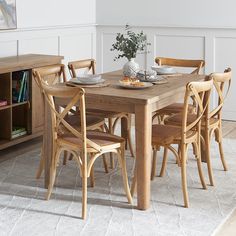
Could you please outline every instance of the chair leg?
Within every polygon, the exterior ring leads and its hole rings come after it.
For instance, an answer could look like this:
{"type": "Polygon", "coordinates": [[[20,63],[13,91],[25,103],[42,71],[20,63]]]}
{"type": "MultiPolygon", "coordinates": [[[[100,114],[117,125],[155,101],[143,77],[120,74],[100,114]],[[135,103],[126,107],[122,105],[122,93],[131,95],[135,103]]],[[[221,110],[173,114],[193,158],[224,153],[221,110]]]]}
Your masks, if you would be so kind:
{"type": "Polygon", "coordinates": [[[195,148],[194,155],[195,155],[197,160],[197,164],[199,176],[203,189],[206,189],[207,188],[206,185],[204,178],[204,176],[202,170],[202,166],[201,155],[200,146],[198,150],[197,145],[198,144],[194,143],[193,144],[194,150],[195,148]]]}
{"type": "Polygon", "coordinates": [[[130,127],[127,131],[128,138],[127,136],[128,145],[130,150],[130,152],[132,157],[135,157],[134,151],[132,143],[131,134],[131,130],[130,127]]]}
{"type": "Polygon", "coordinates": [[[223,148],[222,139],[222,134],[221,123],[220,125],[215,131],[216,140],[218,143],[219,150],[221,161],[225,172],[226,171],[228,170],[226,162],[224,156],[223,148]]]}
{"type": "Polygon", "coordinates": [[[123,181],[124,187],[128,201],[128,203],[132,204],[132,197],[130,191],[128,180],[126,165],[125,154],[125,144],[122,144],[121,146],[120,153],[118,155],[118,159],[120,162],[121,169],[123,178],[123,181]]]}
{"type": "Polygon", "coordinates": [[[57,163],[60,155],[60,149],[58,149],[55,154],[54,159],[51,164],[50,173],[50,180],[47,193],[46,198],[46,200],[49,200],[52,192],[53,187],[55,182],[56,174],[57,163]]]}
{"type": "Polygon", "coordinates": [[[136,166],[136,162],[135,164],[134,173],[132,178],[131,189],[131,196],[133,197],[135,192],[136,192],[137,185],[137,181],[136,166]]]}
{"type": "Polygon", "coordinates": [[[42,147],[41,153],[40,162],[36,175],[36,179],[39,179],[40,178],[42,173],[44,169],[44,164],[45,162],[43,154],[43,149],[42,147]]]}
{"type": "Polygon", "coordinates": [[[68,157],[68,152],[66,151],[64,151],[63,164],[64,165],[66,165],[68,157]]]}
{"type": "MultiPolygon", "coordinates": [[[[112,125],[113,122],[112,118],[108,118],[108,125],[109,133],[112,134],[113,134],[113,123],[112,125]]],[[[113,153],[110,153],[110,168],[113,169],[114,169],[114,162],[113,153]]]]}
{"type": "Polygon", "coordinates": [[[164,153],[162,165],[160,173],[160,175],[158,176],[163,177],[164,176],[167,162],[168,152],[168,148],[166,147],[164,147],[164,153]]]}
{"type": "Polygon", "coordinates": [[[209,179],[211,187],[212,186],[214,186],[214,181],[212,169],[211,163],[210,152],[210,138],[209,131],[205,131],[205,136],[204,134],[205,142],[205,149],[206,159],[208,171],[209,179]]]}
{"type": "Polygon", "coordinates": [[[90,174],[90,186],[93,187],[95,186],[94,175],[94,166],[92,166],[90,174]]]}
{"type": "Polygon", "coordinates": [[[105,173],[109,173],[108,165],[107,162],[105,154],[102,155],[102,156],[104,168],[105,169],[105,173]]]}
{"type": "Polygon", "coordinates": [[[227,172],[228,168],[224,157],[223,147],[222,142],[222,140],[219,142],[218,143],[219,149],[221,161],[225,172],[226,170],[227,172]]]}
{"type": "Polygon", "coordinates": [[[156,154],[157,156],[157,151],[155,147],[153,150],[153,159],[152,163],[151,176],[151,180],[153,180],[155,178],[156,172],[157,159],[156,154]]]}
{"type": "Polygon", "coordinates": [[[82,176],[82,219],[85,219],[87,214],[87,165],[85,166],[83,162],[82,173],[83,171],[82,176]]]}
{"type": "Polygon", "coordinates": [[[189,206],[189,201],[187,188],[187,184],[186,167],[186,161],[187,157],[186,148],[186,144],[181,144],[181,174],[182,184],[182,188],[184,200],[184,205],[187,209],[189,206]]]}

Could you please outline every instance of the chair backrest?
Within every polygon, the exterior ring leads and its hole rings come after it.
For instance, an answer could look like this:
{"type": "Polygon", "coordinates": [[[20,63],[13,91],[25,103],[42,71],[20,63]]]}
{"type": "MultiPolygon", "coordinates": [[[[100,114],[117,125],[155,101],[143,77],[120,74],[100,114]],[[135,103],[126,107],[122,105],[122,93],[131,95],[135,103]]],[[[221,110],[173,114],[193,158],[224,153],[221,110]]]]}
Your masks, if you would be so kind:
{"type": "Polygon", "coordinates": [[[172,66],[177,67],[181,67],[196,68],[190,73],[193,74],[199,74],[200,70],[205,66],[205,61],[203,60],[194,60],[180,59],[172,58],[156,57],[155,60],[156,63],[161,66],[162,65],[172,66]]]}
{"type": "Polygon", "coordinates": [[[210,74],[210,76],[213,80],[214,86],[214,88],[218,96],[218,104],[210,111],[208,115],[208,119],[215,117],[221,119],[222,114],[222,110],[224,102],[228,94],[231,84],[231,79],[232,75],[231,68],[226,68],[228,69],[225,69],[224,73],[214,73],[210,74]],[[225,89],[226,86],[226,91],[225,89]]]}
{"type": "Polygon", "coordinates": [[[201,119],[206,110],[208,109],[211,90],[213,86],[213,82],[212,78],[208,77],[206,81],[200,82],[191,82],[186,85],[186,90],[184,100],[183,118],[182,123],[182,139],[183,143],[185,141],[187,132],[191,130],[197,130],[200,134],[201,126],[201,119]],[[193,100],[196,106],[196,116],[192,116],[195,117],[189,121],[188,118],[189,114],[188,113],[188,107],[190,103],[189,100],[193,100]]]}
{"type": "Polygon", "coordinates": [[[78,151],[83,151],[83,153],[87,153],[87,145],[99,151],[101,147],[87,138],[86,135],[86,126],[85,103],[85,92],[82,88],[76,87],[70,87],[62,85],[49,85],[44,81],[40,81],[40,85],[46,100],[50,107],[51,115],[51,123],[53,135],[53,142],[55,142],[57,138],[65,129],[76,137],[81,145],[78,147],[78,151]],[[80,117],[80,131],[71,126],[65,119],[65,118],[73,107],[74,106],[78,107],[78,117],[80,117]],[[58,110],[56,107],[55,100],[57,98],[62,99],[66,99],[66,105],[63,110],[61,109],[58,110]],[[79,150],[80,147],[83,150],[79,150]]]}
{"type": "Polygon", "coordinates": [[[93,59],[84,59],[86,60],[81,60],[69,62],[68,65],[69,70],[72,77],[74,77],[78,76],[77,73],[78,70],[81,69],[87,69],[88,73],[91,69],[93,75],[94,73],[95,75],[95,67],[96,61],[93,59]]]}
{"type": "Polygon", "coordinates": [[[33,69],[33,74],[35,78],[36,82],[41,89],[41,87],[38,81],[43,81],[50,85],[61,82],[65,82],[68,80],[66,79],[65,66],[62,64],[57,64],[55,65],[47,66],[39,68],[33,69]]]}

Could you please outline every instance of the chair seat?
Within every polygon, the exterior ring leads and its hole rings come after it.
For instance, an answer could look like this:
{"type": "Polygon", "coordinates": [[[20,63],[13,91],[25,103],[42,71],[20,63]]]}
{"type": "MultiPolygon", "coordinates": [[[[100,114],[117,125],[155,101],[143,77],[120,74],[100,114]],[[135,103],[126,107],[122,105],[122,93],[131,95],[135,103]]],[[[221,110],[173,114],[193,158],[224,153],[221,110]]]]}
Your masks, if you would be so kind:
{"type": "MultiPolygon", "coordinates": [[[[157,124],[152,126],[152,145],[155,146],[163,146],[173,144],[179,144],[181,140],[181,127],[169,125],[163,125],[157,124]]],[[[190,130],[192,131],[188,131],[186,137],[189,141],[193,139],[195,137],[196,133],[197,132],[190,130]]]]}
{"type": "MultiPolygon", "coordinates": [[[[104,123],[104,119],[101,117],[99,117],[91,115],[86,115],[86,126],[87,130],[93,130],[103,125],[104,123]]],[[[69,124],[75,128],[75,129],[80,130],[80,116],[78,115],[70,115],[65,118],[65,119],[69,124]]]]}
{"type": "Polygon", "coordinates": [[[104,118],[116,118],[122,116],[123,116],[127,113],[117,112],[111,111],[107,111],[96,109],[87,109],[86,112],[91,115],[93,115],[104,118]]]}
{"type": "MultiPolygon", "coordinates": [[[[116,148],[120,147],[120,144],[125,141],[125,140],[121,137],[103,132],[97,131],[88,131],[87,134],[87,138],[101,147],[103,148],[101,149],[107,149],[116,148]]],[[[64,133],[63,135],[62,133],[58,139],[58,141],[59,143],[64,145],[71,146],[74,150],[78,150],[82,149],[82,147],[83,143],[82,143],[81,139],[80,139],[76,137],[71,133],[64,133]]],[[[96,150],[90,147],[89,144],[87,144],[88,152],[96,152],[96,150]]]]}
{"type": "MultiPolygon", "coordinates": [[[[164,122],[167,125],[181,126],[182,124],[182,115],[180,112],[179,114],[175,114],[171,116],[166,118],[164,122]]],[[[192,122],[196,119],[196,114],[188,114],[187,118],[187,122],[188,124],[192,122]]],[[[215,118],[211,118],[209,121],[209,125],[212,126],[216,124],[218,124],[219,119],[215,118]]],[[[204,126],[205,124],[204,116],[201,121],[201,125],[204,126]]]]}
{"type": "MultiPolygon", "coordinates": [[[[184,105],[183,103],[174,103],[170,105],[166,107],[165,107],[162,109],[157,111],[158,114],[163,115],[161,114],[165,115],[169,115],[179,113],[183,111],[184,105]]],[[[189,104],[188,108],[188,112],[191,113],[193,113],[195,109],[195,107],[191,104],[189,104]]]]}
{"type": "Polygon", "coordinates": [[[172,143],[173,143],[176,138],[180,137],[181,133],[181,127],[167,125],[163,125],[157,124],[156,125],[152,125],[152,145],[160,145],[160,146],[164,145],[168,145],[172,143]]]}

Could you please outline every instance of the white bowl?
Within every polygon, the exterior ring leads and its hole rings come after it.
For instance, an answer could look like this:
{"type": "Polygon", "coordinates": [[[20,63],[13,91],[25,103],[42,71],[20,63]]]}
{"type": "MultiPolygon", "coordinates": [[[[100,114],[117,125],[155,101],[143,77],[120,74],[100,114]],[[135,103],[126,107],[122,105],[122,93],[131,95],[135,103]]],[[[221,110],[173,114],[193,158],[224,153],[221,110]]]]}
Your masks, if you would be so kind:
{"type": "Polygon", "coordinates": [[[93,75],[87,74],[83,74],[81,75],[80,75],[76,78],[81,82],[85,82],[85,83],[89,81],[92,82],[99,82],[101,79],[101,75],[95,75],[97,74],[93,75]]]}
{"type": "Polygon", "coordinates": [[[157,72],[157,74],[171,74],[176,73],[175,69],[173,67],[165,66],[155,66],[157,65],[151,67],[152,69],[153,70],[157,72]]]}

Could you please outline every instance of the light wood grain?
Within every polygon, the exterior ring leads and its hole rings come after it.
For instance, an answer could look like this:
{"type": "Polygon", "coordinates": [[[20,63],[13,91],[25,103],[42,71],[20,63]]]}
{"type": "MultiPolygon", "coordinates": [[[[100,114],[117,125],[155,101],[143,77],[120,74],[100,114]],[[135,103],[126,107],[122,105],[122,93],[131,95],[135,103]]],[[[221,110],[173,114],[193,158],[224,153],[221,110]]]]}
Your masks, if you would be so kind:
{"type": "MultiPolygon", "coordinates": [[[[129,146],[132,158],[133,156],[134,158],[134,153],[132,145],[131,136],[131,132],[129,123],[131,123],[131,119],[130,115],[122,112],[118,112],[116,111],[112,112],[104,110],[102,111],[98,109],[87,109],[87,113],[89,113],[92,115],[101,117],[108,120],[108,126],[105,126],[106,129],[108,133],[114,134],[114,132],[119,121],[122,120],[122,122],[126,122],[128,124],[125,126],[121,126],[123,127],[122,129],[126,128],[126,130],[125,131],[121,130],[122,137],[124,137],[126,141],[126,147],[129,146]]],[[[92,74],[96,74],[96,63],[95,59],[85,59],[83,60],[73,61],[68,63],[68,67],[71,75],[74,78],[78,76],[81,69],[87,69],[87,73],[92,72],[92,74]]],[[[110,157],[110,166],[113,170],[114,166],[114,161],[112,155],[113,155],[111,152],[110,157]]],[[[110,85],[109,82],[106,82],[101,85],[94,85],[94,87],[105,87],[110,85]]],[[[83,88],[89,87],[92,88],[89,86],[84,86],[83,88]]]]}
{"type": "MultiPolygon", "coordinates": [[[[187,68],[191,68],[195,69],[189,74],[199,74],[199,73],[204,66],[205,65],[205,61],[203,60],[197,60],[183,59],[169,58],[161,57],[157,57],[156,56],[155,61],[159,66],[169,66],[187,68]]],[[[172,104],[163,108],[163,109],[156,111],[153,117],[153,121],[157,116],[159,123],[163,123],[164,120],[166,116],[169,116],[173,114],[178,114],[176,113],[182,112],[184,105],[183,103],[176,103],[176,102],[172,104]]],[[[194,104],[188,107],[190,113],[194,112],[194,104]]]]}
{"type": "MultiPolygon", "coordinates": [[[[204,80],[206,76],[202,75],[186,75],[175,77],[173,76],[168,79],[168,84],[156,85],[150,88],[142,90],[129,90],[123,89],[118,86],[118,82],[122,75],[122,70],[101,75],[102,77],[108,81],[112,86],[101,88],[85,88],[85,95],[86,107],[98,109],[131,113],[135,114],[137,120],[136,127],[136,146],[138,150],[136,154],[137,163],[137,167],[138,179],[137,177],[138,192],[137,196],[138,200],[138,209],[148,209],[150,198],[150,184],[151,162],[151,114],[157,107],[161,108],[172,103],[184,94],[187,82],[204,80]]],[[[57,99],[54,101],[58,104],[68,104],[68,99],[57,99]]],[[[50,149],[47,152],[47,159],[50,159],[51,154],[50,149]]],[[[49,133],[50,129],[46,123],[47,127],[46,129],[49,133]]],[[[49,178],[45,181],[48,182],[49,178]]]]}
{"type": "Polygon", "coordinates": [[[91,173],[92,179],[92,186],[94,185],[93,172],[93,165],[96,159],[106,153],[111,152],[116,153],[121,167],[125,192],[129,203],[132,203],[132,200],[129,188],[124,151],[124,139],[120,137],[102,132],[94,131],[87,132],[86,123],[84,90],[76,87],[63,87],[49,86],[42,81],[41,85],[45,96],[45,99],[51,110],[51,130],[53,130],[52,135],[52,158],[50,166],[50,177],[48,190],[46,199],[50,199],[56,176],[56,169],[59,158],[62,151],[66,150],[73,154],[73,156],[80,168],[82,180],[82,218],[85,219],[87,214],[87,179],[91,173]],[[78,110],[80,117],[81,129],[79,131],[70,125],[65,119],[73,106],[77,105],[79,103],[78,110]],[[54,100],[55,97],[68,98],[70,101],[63,111],[56,111],[54,100]],[[63,133],[61,125],[65,127],[67,131],[63,133]],[[90,159],[88,159],[88,154],[90,155],[90,159]]]}
{"type": "MultiPolygon", "coordinates": [[[[161,146],[165,147],[164,154],[160,176],[163,176],[164,174],[167,162],[167,150],[169,149],[174,153],[181,168],[181,177],[182,187],[184,202],[184,206],[187,207],[189,206],[189,200],[187,186],[187,176],[186,172],[187,156],[187,152],[189,144],[192,144],[194,148],[194,154],[197,160],[197,164],[200,180],[203,188],[206,189],[206,185],[204,179],[201,166],[200,136],[201,134],[201,119],[203,115],[207,109],[209,104],[210,93],[213,85],[213,81],[212,79],[208,81],[198,82],[192,82],[187,84],[184,99],[184,108],[182,114],[182,121],[180,126],[163,125],[159,124],[152,126],[152,144],[154,152],[161,146]],[[188,120],[188,108],[190,99],[194,100],[196,105],[197,113],[191,121],[188,120]],[[171,145],[174,144],[178,144],[178,150],[175,150],[171,145]]],[[[153,164],[156,164],[155,155],[153,164]]],[[[152,168],[154,172],[156,168],[152,168]]],[[[156,173],[152,173],[152,176],[156,173]]]]}
{"type": "MultiPolygon", "coordinates": [[[[43,129],[43,104],[41,95],[39,90],[33,78],[32,73],[32,69],[41,66],[46,66],[54,64],[60,63],[63,58],[62,56],[43,55],[35,54],[27,54],[25,55],[17,56],[0,58],[0,99],[6,99],[8,102],[8,106],[4,107],[1,107],[0,112],[1,112],[0,116],[5,117],[5,119],[0,119],[2,126],[5,126],[4,131],[5,135],[5,139],[0,139],[0,149],[6,148],[42,135],[43,129]],[[12,77],[17,77],[19,73],[18,72],[23,70],[27,70],[29,74],[29,101],[15,104],[12,103],[12,77]],[[19,116],[19,120],[27,119],[27,121],[21,122],[27,129],[27,135],[11,140],[11,135],[13,122],[17,122],[16,116],[19,116]],[[4,109],[9,109],[8,116],[7,118],[5,112],[3,112],[4,109]],[[17,113],[12,110],[19,111],[19,114],[15,114],[17,113]],[[21,109],[15,107],[21,106],[21,109]]],[[[2,133],[4,129],[1,129],[0,132],[2,133]]]]}
{"type": "MultiPolygon", "coordinates": [[[[208,77],[213,79],[214,83],[214,88],[218,97],[218,104],[211,109],[206,110],[206,114],[203,117],[201,124],[202,139],[201,152],[202,160],[207,163],[210,185],[214,186],[213,170],[212,172],[210,153],[210,143],[213,136],[215,134],[215,139],[218,144],[219,148],[219,152],[224,171],[227,171],[228,168],[225,161],[223,149],[222,139],[223,135],[222,126],[222,110],[224,102],[227,97],[230,88],[231,82],[232,73],[230,68],[227,68],[224,73],[213,73],[208,77]]],[[[182,113],[171,116],[165,120],[165,124],[176,125],[181,125],[182,119],[182,113]]],[[[188,123],[197,115],[192,114],[188,114],[188,123]]]]}

